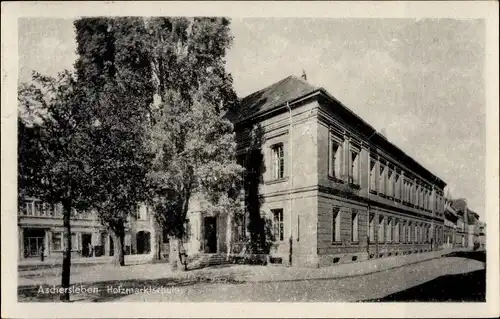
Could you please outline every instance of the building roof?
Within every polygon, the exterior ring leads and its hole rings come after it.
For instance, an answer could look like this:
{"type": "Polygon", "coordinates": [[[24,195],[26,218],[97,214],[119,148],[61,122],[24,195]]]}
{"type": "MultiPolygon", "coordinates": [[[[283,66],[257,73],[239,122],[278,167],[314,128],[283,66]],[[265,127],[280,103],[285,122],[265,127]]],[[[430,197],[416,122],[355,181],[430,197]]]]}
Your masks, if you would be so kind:
{"type": "Polygon", "coordinates": [[[352,120],[354,125],[365,132],[375,144],[382,145],[399,158],[408,163],[416,167],[426,175],[429,176],[443,188],[447,185],[445,182],[416,161],[394,144],[387,140],[387,138],[378,132],[369,124],[330,94],[322,87],[315,86],[296,76],[292,75],[247,96],[243,98],[239,104],[227,112],[224,116],[236,124],[253,119],[259,116],[284,107],[288,103],[292,104],[297,101],[307,97],[320,96],[333,103],[337,106],[336,110],[348,118],[352,120]]]}
{"type": "Polygon", "coordinates": [[[249,95],[242,99],[238,106],[229,111],[227,115],[234,122],[239,122],[253,117],[271,110],[286,103],[319,90],[319,87],[314,86],[298,77],[291,75],[275,83],[249,95]]]}
{"type": "Polygon", "coordinates": [[[456,209],[458,212],[462,214],[466,212],[467,208],[466,198],[459,198],[459,199],[451,200],[452,207],[456,209]]]}

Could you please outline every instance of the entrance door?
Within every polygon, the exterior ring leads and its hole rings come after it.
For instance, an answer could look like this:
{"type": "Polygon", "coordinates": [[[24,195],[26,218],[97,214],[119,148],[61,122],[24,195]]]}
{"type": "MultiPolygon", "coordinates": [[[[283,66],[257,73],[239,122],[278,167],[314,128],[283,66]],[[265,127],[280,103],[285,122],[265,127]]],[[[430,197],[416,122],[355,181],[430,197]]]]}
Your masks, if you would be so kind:
{"type": "Polygon", "coordinates": [[[216,217],[205,217],[204,222],[204,234],[205,248],[204,246],[205,253],[216,253],[217,251],[217,228],[216,217]]]}
{"type": "Polygon", "coordinates": [[[137,250],[137,254],[146,254],[150,253],[151,249],[149,248],[151,247],[150,243],[151,237],[149,232],[145,231],[140,231],[136,234],[137,250]]]}

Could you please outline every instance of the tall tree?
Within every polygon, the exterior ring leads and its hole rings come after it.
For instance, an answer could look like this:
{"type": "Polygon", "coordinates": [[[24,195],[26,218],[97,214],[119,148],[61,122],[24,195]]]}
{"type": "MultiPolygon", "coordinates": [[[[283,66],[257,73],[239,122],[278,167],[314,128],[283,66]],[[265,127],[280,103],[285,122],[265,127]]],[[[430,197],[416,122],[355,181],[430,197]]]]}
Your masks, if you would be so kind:
{"type": "Polygon", "coordinates": [[[101,220],[113,234],[116,244],[115,265],[124,265],[124,248],[125,228],[129,217],[136,214],[139,204],[147,199],[146,184],[146,176],[151,158],[147,150],[145,140],[148,129],[150,107],[153,100],[154,88],[152,81],[150,57],[144,39],[147,35],[144,23],[142,18],[83,18],[75,22],[79,57],[75,65],[79,78],[79,84],[85,87],[88,93],[87,104],[91,106],[98,123],[94,128],[92,137],[95,144],[92,152],[96,169],[95,179],[96,190],[94,204],[101,220]]]}
{"type": "MultiPolygon", "coordinates": [[[[226,72],[224,56],[232,41],[229,31],[229,20],[222,18],[153,18],[144,20],[148,30],[152,69],[157,89],[157,103],[152,112],[151,149],[155,156],[153,168],[149,176],[154,192],[151,201],[158,220],[168,235],[174,237],[177,247],[177,253],[181,252],[182,239],[186,232],[188,205],[194,194],[201,194],[208,202],[207,210],[214,210],[227,213],[229,223],[233,214],[239,207],[237,198],[242,167],[237,164],[235,156],[236,148],[232,124],[222,117],[225,111],[237,103],[237,98],[232,86],[232,77],[226,72]]],[[[172,260],[174,264],[179,259],[174,256],[172,260]]]]}
{"type": "MultiPolygon", "coordinates": [[[[47,203],[54,205],[62,204],[63,210],[64,240],[64,247],[61,284],[63,288],[68,288],[70,283],[71,247],[71,228],[70,221],[72,209],[88,209],[91,190],[91,182],[89,178],[92,174],[89,155],[89,151],[92,147],[88,133],[92,124],[92,114],[81,103],[82,98],[85,94],[77,86],[73,75],[66,70],[56,78],[46,77],[34,72],[32,84],[23,83],[19,86],[18,95],[19,104],[18,157],[18,177],[20,194],[33,196],[47,203]]],[[[69,292],[67,291],[61,295],[61,300],[69,302],[69,292]]]]}

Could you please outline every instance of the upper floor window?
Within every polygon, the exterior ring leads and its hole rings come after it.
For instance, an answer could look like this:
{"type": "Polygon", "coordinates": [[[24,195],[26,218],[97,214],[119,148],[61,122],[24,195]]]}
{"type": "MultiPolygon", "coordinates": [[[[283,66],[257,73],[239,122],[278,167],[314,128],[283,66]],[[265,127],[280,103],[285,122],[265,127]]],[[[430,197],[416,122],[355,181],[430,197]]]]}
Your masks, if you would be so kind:
{"type": "Polygon", "coordinates": [[[359,156],[359,151],[355,149],[351,149],[350,152],[350,170],[349,175],[352,180],[350,181],[354,184],[359,185],[359,179],[360,181],[359,172],[359,167],[360,163],[359,159],[360,155],[359,156]]]}
{"type": "Polygon", "coordinates": [[[272,155],[272,178],[275,179],[280,179],[284,178],[284,147],[282,143],[278,143],[280,144],[276,144],[271,147],[272,155]]]}
{"type": "Polygon", "coordinates": [[[426,209],[430,209],[430,198],[429,194],[430,195],[428,190],[424,190],[424,208],[426,209]]]}
{"type": "Polygon", "coordinates": [[[370,161],[370,190],[376,191],[376,160],[371,158],[370,161]]]}
{"type": "Polygon", "coordinates": [[[390,169],[388,171],[388,196],[394,197],[394,176],[393,171],[394,170],[390,169]]]}
{"type": "Polygon", "coordinates": [[[385,177],[386,173],[385,170],[386,166],[384,164],[380,163],[379,183],[379,187],[378,192],[381,193],[385,194],[386,192],[385,186],[386,176],[385,177]]]}
{"type": "Polygon", "coordinates": [[[396,172],[394,179],[394,180],[395,198],[400,199],[401,199],[401,190],[400,179],[400,175],[397,173],[396,172]]]}
{"type": "Polygon", "coordinates": [[[329,176],[334,177],[339,180],[341,179],[342,157],[342,144],[340,140],[335,138],[331,133],[330,137],[329,148],[329,176]]]}
{"type": "Polygon", "coordinates": [[[424,207],[424,197],[425,197],[424,193],[424,189],[422,188],[420,188],[419,195],[419,205],[420,207],[424,207]]]}

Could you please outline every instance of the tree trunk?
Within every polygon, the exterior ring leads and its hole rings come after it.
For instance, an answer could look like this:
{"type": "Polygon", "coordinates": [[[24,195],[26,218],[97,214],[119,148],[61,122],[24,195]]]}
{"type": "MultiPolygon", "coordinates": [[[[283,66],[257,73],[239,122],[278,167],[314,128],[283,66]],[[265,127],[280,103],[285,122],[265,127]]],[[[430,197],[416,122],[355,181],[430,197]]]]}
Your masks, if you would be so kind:
{"type": "Polygon", "coordinates": [[[227,217],[227,226],[226,245],[226,249],[227,253],[226,260],[229,260],[230,257],[232,252],[232,236],[233,232],[232,225],[232,213],[230,212],[228,212],[227,217]]]}
{"type": "Polygon", "coordinates": [[[125,265],[124,258],[124,238],[125,236],[124,231],[113,231],[115,246],[115,252],[114,256],[113,263],[116,266],[123,266],[125,265]]]}
{"type": "Polygon", "coordinates": [[[70,223],[71,211],[71,202],[67,202],[63,204],[63,223],[64,231],[63,238],[64,242],[63,261],[62,268],[61,287],[63,288],[63,292],[60,297],[60,300],[64,302],[69,302],[70,300],[69,288],[70,284],[71,253],[71,248],[72,244],[71,239],[71,227],[70,223]]]}
{"type": "Polygon", "coordinates": [[[183,252],[183,249],[182,240],[175,237],[171,237],[170,240],[170,256],[169,260],[172,270],[180,270],[184,268],[184,266],[182,263],[181,256],[183,252]]]}

